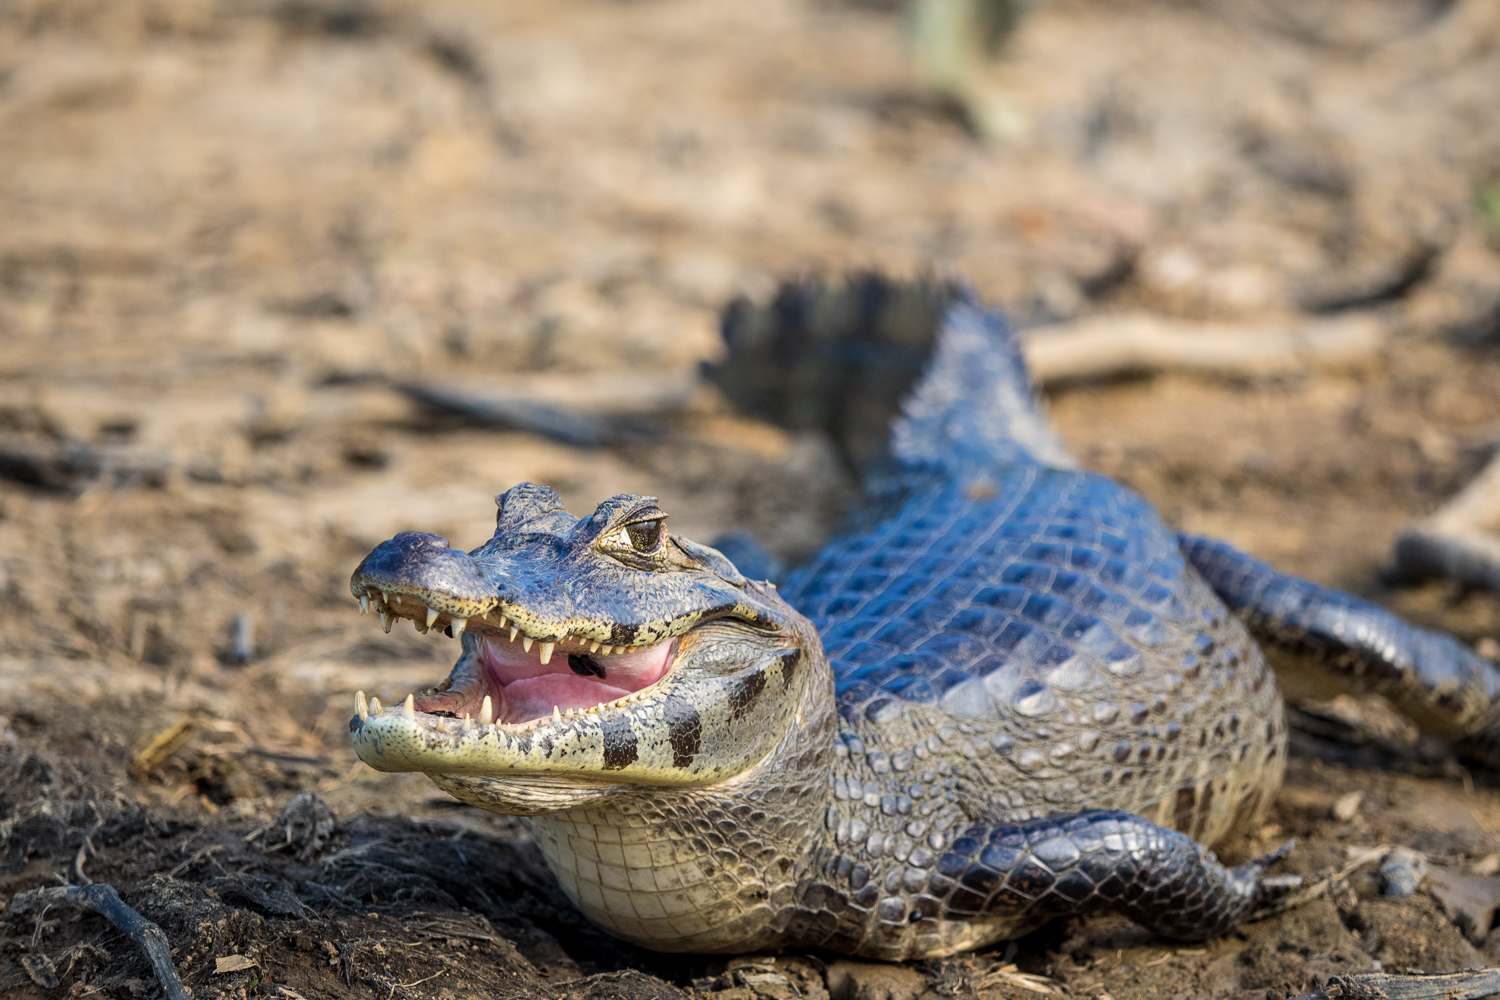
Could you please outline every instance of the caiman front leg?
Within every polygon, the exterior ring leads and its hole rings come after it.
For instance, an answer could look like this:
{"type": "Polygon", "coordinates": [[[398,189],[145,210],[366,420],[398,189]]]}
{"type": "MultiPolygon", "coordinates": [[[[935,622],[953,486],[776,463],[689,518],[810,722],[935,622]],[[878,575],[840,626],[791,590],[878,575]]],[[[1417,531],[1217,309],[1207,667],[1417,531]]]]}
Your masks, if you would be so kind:
{"type": "Polygon", "coordinates": [[[1456,749],[1492,768],[1500,768],[1500,668],[1452,636],[1414,625],[1371,602],[1281,572],[1220,540],[1185,534],[1178,537],[1184,555],[1260,643],[1289,693],[1331,693],[1338,689],[1379,693],[1425,730],[1456,743],[1456,749]]]}
{"type": "Polygon", "coordinates": [[[1302,882],[1298,876],[1267,878],[1264,873],[1292,844],[1266,857],[1232,869],[1224,867],[1208,849],[1185,834],[1156,825],[1136,815],[1119,810],[1092,810],[1006,825],[975,824],[968,827],[923,868],[911,864],[875,876],[854,875],[860,890],[849,899],[855,906],[872,907],[878,922],[861,952],[888,958],[911,957],[896,950],[938,955],[970,944],[951,946],[941,938],[971,935],[973,925],[992,923],[1007,927],[1006,936],[1015,936],[1055,918],[1101,911],[1116,911],[1164,936],[1195,941],[1221,934],[1249,918],[1273,911],[1302,882]]]}

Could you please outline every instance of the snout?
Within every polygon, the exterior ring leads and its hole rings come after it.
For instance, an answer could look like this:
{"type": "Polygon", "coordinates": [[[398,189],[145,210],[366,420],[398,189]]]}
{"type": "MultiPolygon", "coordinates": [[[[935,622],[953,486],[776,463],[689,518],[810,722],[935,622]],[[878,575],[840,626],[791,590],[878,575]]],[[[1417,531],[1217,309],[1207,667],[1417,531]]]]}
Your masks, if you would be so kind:
{"type": "Polygon", "coordinates": [[[373,590],[409,594],[421,598],[424,604],[455,616],[469,618],[481,615],[501,601],[503,587],[485,575],[478,563],[468,553],[450,548],[446,539],[438,535],[416,532],[403,532],[377,546],[358,566],[351,578],[351,591],[358,598],[373,590]]]}

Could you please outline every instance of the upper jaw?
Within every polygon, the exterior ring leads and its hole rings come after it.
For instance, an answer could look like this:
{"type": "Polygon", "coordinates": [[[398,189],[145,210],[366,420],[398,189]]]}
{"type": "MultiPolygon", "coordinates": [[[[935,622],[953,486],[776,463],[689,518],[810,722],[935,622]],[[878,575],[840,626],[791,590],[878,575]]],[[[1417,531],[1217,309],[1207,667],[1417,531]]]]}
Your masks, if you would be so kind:
{"type": "MultiPolygon", "coordinates": [[[[704,620],[725,614],[737,605],[704,601],[670,619],[627,623],[577,614],[576,602],[560,582],[578,580],[589,567],[573,572],[556,560],[556,550],[540,544],[541,559],[519,551],[504,559],[452,550],[441,536],[407,531],[381,544],[364,559],[351,578],[351,589],[365,613],[378,613],[386,632],[401,618],[412,620],[418,632],[440,631],[463,640],[463,652],[448,679],[435,689],[408,698],[400,713],[441,744],[445,733],[469,732],[474,726],[525,729],[610,710],[638,700],[673,667],[679,639],[704,620]]],[[[596,606],[629,615],[638,605],[627,600],[610,601],[599,589],[591,595],[596,606]]],[[[370,705],[360,701],[354,729],[362,732],[370,720],[370,705]]],[[[369,732],[374,733],[396,720],[382,718],[369,732]]],[[[711,598],[724,603],[725,595],[717,592],[711,598]]]]}
{"type": "Polygon", "coordinates": [[[404,532],[377,546],[361,563],[352,576],[350,586],[364,613],[377,612],[387,632],[397,618],[411,619],[420,633],[435,629],[454,637],[466,631],[500,642],[521,641],[529,652],[532,642],[537,642],[544,664],[560,642],[566,646],[588,645],[591,652],[632,652],[681,635],[706,618],[728,611],[735,603],[666,618],[631,622],[577,614],[572,601],[548,581],[520,592],[500,570],[464,552],[448,548],[446,539],[426,533],[404,532]]]}
{"type": "MultiPolygon", "coordinates": [[[[441,687],[409,700],[415,713],[468,716],[482,724],[520,725],[610,708],[658,682],[671,667],[677,639],[703,620],[706,614],[692,611],[673,619],[641,626],[571,616],[560,620],[498,597],[478,597],[479,568],[473,557],[447,549],[444,539],[407,532],[378,547],[355,572],[350,584],[365,614],[375,610],[387,632],[400,617],[412,620],[419,633],[436,629],[452,637],[464,636],[464,652],[441,687]],[[468,590],[455,595],[449,588],[456,582],[468,590]]],[[[440,719],[435,723],[440,733],[447,726],[440,719]]]]}

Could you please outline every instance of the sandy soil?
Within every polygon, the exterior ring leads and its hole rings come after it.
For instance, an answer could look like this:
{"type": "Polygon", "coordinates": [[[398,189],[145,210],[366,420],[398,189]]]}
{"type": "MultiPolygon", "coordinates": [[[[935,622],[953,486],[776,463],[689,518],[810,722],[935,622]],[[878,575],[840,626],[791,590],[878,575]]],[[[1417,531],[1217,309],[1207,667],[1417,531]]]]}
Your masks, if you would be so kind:
{"type": "MultiPolygon", "coordinates": [[[[747,527],[788,560],[809,552],[832,528],[853,490],[828,441],[737,418],[694,375],[717,348],[717,311],[735,295],[769,296],[779,275],[865,267],[960,276],[1033,328],[1116,311],[1273,326],[1328,312],[1368,312],[1394,333],[1389,349],[1358,364],[1267,380],[1161,376],[1054,388],[1051,411],[1081,460],[1140,489],[1177,525],[1224,536],[1289,570],[1361,593],[1473,641],[1500,638],[1500,599],[1390,580],[1382,570],[1395,532],[1466,482],[1500,442],[1500,23],[1487,0],[1055,1],[1027,21],[992,81],[1031,125],[1015,146],[989,149],[911,81],[897,9],[875,2],[653,0],[485,3],[478,0],[14,0],[0,4],[0,825],[5,896],[87,872],[164,926],[197,997],[555,997],[1034,996],[1001,971],[1011,961],[1072,997],[1288,997],[1340,971],[1500,964],[1500,947],[1460,928],[1429,894],[1388,900],[1367,864],[1325,899],[1197,948],[1173,947],[1112,918],[1059,924],[1012,948],[924,964],[904,980],[814,954],[737,960],[663,958],[610,941],[569,908],[514,822],[458,807],[420,778],[376,774],[355,761],[343,738],[355,688],[397,698],[447,670],[444,640],[376,631],[348,597],[347,574],[370,546],[399,529],[434,530],[467,548],[489,535],[495,493],[522,479],[552,484],[578,513],[616,492],[657,493],[684,535],[747,527]],[[469,424],[413,402],[403,384],[463,380],[644,424],[651,433],[602,449],[469,424]],[[318,791],[338,816],[334,839],[300,858],[273,819],[298,791],[318,791]],[[180,746],[133,773],[131,756],[181,719],[192,724],[180,746]],[[251,955],[254,968],[215,975],[216,957],[251,955]]],[[[1448,873],[1500,868],[1500,782],[1474,774],[1377,705],[1321,705],[1301,718],[1289,779],[1265,828],[1243,831],[1222,853],[1239,860],[1295,834],[1291,871],[1329,871],[1366,846],[1406,844],[1448,873]],[[1352,820],[1329,812],[1352,789],[1365,793],[1352,820]]],[[[155,996],[146,965],[103,920],[54,910],[3,924],[0,993],[155,996]]]]}

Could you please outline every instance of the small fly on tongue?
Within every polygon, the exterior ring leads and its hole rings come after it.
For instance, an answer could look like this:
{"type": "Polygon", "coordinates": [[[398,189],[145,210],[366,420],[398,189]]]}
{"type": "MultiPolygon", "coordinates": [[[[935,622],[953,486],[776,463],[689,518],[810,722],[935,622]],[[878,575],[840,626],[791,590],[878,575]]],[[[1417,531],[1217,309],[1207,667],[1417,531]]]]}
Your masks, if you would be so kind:
{"type": "Polygon", "coordinates": [[[463,676],[455,676],[448,690],[423,697],[416,706],[424,712],[450,712],[456,715],[478,715],[483,697],[491,697],[496,722],[506,724],[523,723],[573,709],[585,711],[619,699],[654,684],[668,671],[675,647],[674,639],[628,653],[611,654],[589,653],[588,644],[567,639],[556,644],[543,664],[540,649],[528,650],[520,643],[485,639],[480,647],[476,664],[463,676]]]}

